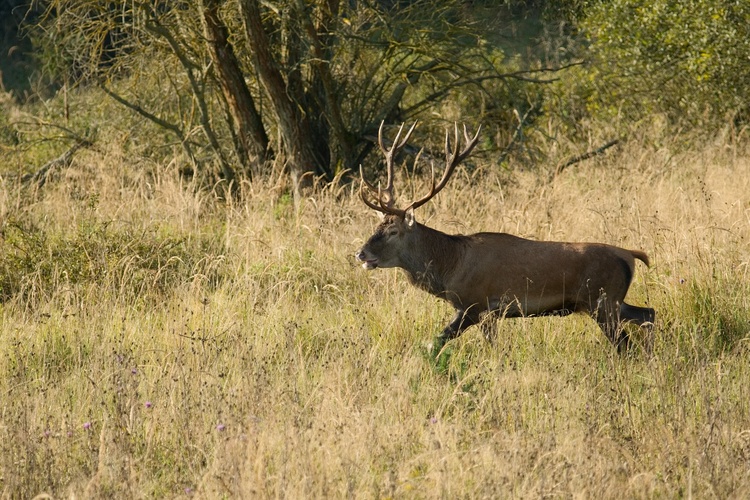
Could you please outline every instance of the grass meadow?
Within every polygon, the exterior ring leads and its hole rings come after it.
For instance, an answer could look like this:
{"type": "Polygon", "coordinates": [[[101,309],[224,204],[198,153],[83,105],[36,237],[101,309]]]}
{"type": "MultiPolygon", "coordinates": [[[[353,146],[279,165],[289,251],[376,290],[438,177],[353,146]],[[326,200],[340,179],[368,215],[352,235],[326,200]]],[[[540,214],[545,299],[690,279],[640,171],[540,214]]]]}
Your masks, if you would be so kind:
{"type": "MultiPolygon", "coordinates": [[[[426,358],[424,345],[447,324],[453,311],[439,300],[411,287],[399,270],[364,271],[352,257],[379,220],[356,196],[356,183],[324,185],[294,202],[282,181],[272,179],[242,186],[239,201],[222,201],[179,180],[174,165],[151,164],[116,150],[80,152],[73,164],[35,191],[7,177],[0,186],[0,493],[3,498],[555,498],[748,498],[750,485],[750,151],[727,139],[683,149],[633,140],[614,153],[572,166],[553,179],[541,171],[461,168],[440,195],[416,213],[419,221],[448,232],[502,231],[539,239],[604,242],[647,251],[652,267],[638,263],[628,302],[656,308],[657,322],[650,352],[640,346],[620,357],[588,317],[501,320],[495,344],[489,344],[475,327],[453,342],[449,363],[440,370],[426,358]]],[[[404,199],[426,184],[401,180],[404,199]]],[[[636,343],[649,343],[635,330],[636,343]]]]}

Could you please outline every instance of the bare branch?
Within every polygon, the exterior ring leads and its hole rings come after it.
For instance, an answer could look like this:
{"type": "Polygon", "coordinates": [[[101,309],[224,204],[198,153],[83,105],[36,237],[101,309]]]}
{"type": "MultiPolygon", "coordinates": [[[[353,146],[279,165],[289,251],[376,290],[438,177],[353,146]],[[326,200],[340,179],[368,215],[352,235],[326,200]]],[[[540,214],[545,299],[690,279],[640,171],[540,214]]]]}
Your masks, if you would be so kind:
{"type": "Polygon", "coordinates": [[[180,142],[185,152],[194,164],[195,158],[189,142],[182,129],[176,125],[165,120],[144,109],[139,105],[130,101],[107,87],[103,81],[98,84],[104,92],[116,101],[121,104],[163,128],[170,131],[176,135],[180,142]]]}
{"type": "Polygon", "coordinates": [[[56,168],[63,168],[68,167],[71,163],[74,155],[80,148],[93,146],[93,142],[87,139],[79,138],[67,151],[58,157],[48,162],[35,172],[24,175],[21,178],[22,183],[35,182],[39,188],[43,187],[46,182],[48,176],[51,171],[56,168]]]}
{"type": "Polygon", "coordinates": [[[553,174],[553,178],[562,173],[564,169],[570,166],[593,157],[603,154],[608,149],[616,145],[620,142],[620,138],[616,138],[593,150],[571,158],[558,166],[553,174]]]}
{"type": "Polygon", "coordinates": [[[196,65],[189,59],[172,33],[158,23],[158,19],[156,15],[152,15],[150,20],[146,22],[146,29],[151,32],[167,41],[173,52],[184,68],[200,111],[200,121],[203,131],[211,146],[218,158],[225,182],[231,183],[235,178],[235,173],[226,158],[211,125],[211,120],[205,96],[204,90],[195,77],[194,72],[196,65]]]}
{"type": "Polygon", "coordinates": [[[531,112],[535,110],[535,106],[532,106],[525,112],[523,117],[520,117],[519,113],[514,108],[514,114],[518,120],[518,124],[510,141],[501,153],[498,161],[501,163],[505,161],[518,141],[522,143],[524,134],[524,127],[531,112]]]}

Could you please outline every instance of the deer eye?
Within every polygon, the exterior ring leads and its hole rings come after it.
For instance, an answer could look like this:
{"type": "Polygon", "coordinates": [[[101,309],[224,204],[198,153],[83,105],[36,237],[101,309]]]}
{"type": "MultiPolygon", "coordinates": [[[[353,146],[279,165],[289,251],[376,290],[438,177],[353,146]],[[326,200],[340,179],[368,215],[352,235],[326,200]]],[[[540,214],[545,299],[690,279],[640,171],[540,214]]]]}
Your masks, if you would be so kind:
{"type": "Polygon", "coordinates": [[[387,231],[387,236],[391,237],[396,236],[400,233],[399,232],[398,229],[394,228],[392,228],[387,231]]]}

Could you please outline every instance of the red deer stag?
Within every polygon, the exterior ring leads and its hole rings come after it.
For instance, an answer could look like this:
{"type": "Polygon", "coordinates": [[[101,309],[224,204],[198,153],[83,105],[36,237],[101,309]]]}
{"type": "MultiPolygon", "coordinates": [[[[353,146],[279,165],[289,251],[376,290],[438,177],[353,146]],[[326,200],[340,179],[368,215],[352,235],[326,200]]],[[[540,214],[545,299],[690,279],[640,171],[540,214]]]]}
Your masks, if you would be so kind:
{"type": "MultiPolygon", "coordinates": [[[[355,255],[365,269],[398,267],[403,269],[412,284],[452,304],[456,311],[455,317],[434,341],[432,353],[437,354],[446,342],[458,336],[467,328],[480,322],[485,315],[512,317],[543,315],[565,315],[575,312],[587,313],[595,318],[607,338],[622,352],[628,348],[628,336],[621,326],[626,321],[651,328],[655,317],[654,309],[628,305],[624,300],[634,273],[634,258],[648,264],[648,256],[642,251],[628,250],[605,244],[535,241],[503,233],[484,232],[471,235],[449,235],[416,222],[414,211],[435,196],[446,184],[458,164],[468,156],[477,143],[479,131],[471,138],[464,125],[464,147],[459,153],[459,133],[456,125],[452,149],[446,132],[446,168],[436,185],[433,171],[430,193],[402,208],[396,208],[393,188],[395,155],[405,146],[415,127],[416,122],[402,139],[403,123],[389,150],[383,144],[382,123],[377,141],[386,161],[387,179],[385,187],[375,187],[366,180],[360,167],[361,182],[360,195],[365,205],[385,215],[374,233],[355,255]]],[[[485,324],[490,333],[494,328],[494,322],[485,324]]]]}

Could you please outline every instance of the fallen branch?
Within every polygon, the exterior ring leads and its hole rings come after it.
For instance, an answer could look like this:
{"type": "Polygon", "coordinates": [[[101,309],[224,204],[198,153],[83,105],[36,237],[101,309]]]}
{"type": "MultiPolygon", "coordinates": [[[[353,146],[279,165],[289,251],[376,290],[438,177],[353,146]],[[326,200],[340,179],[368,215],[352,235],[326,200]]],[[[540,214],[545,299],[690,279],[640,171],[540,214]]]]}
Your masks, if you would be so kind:
{"type": "Polygon", "coordinates": [[[602,154],[608,149],[616,145],[620,142],[619,138],[612,140],[605,144],[593,150],[572,158],[559,165],[555,170],[554,177],[562,173],[564,169],[577,163],[602,154]]]}
{"type": "Polygon", "coordinates": [[[94,144],[88,139],[78,138],[74,144],[64,153],[58,157],[48,162],[35,172],[23,175],[21,178],[22,183],[35,182],[40,189],[45,184],[48,176],[51,171],[56,168],[63,168],[68,167],[71,163],[74,155],[81,147],[90,147],[94,144]]]}

